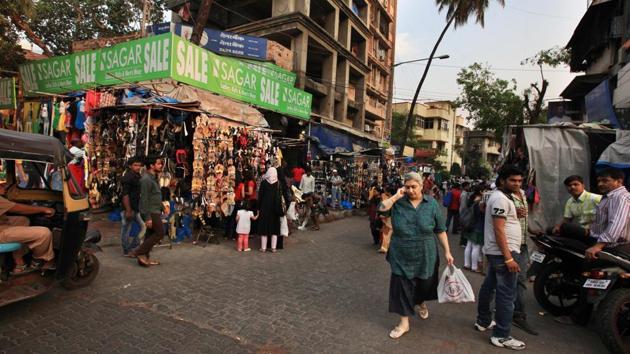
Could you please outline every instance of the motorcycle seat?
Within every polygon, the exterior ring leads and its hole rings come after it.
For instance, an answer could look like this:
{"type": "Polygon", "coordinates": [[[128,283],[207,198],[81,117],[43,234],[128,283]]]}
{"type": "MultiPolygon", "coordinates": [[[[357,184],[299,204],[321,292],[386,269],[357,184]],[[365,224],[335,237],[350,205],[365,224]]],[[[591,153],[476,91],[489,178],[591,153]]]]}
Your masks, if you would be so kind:
{"type": "Polygon", "coordinates": [[[589,245],[579,240],[570,238],[554,236],[548,236],[548,238],[556,243],[560,244],[575,251],[582,253],[588,248],[589,248],[589,245]]]}
{"type": "Polygon", "coordinates": [[[0,243],[0,253],[8,253],[13,252],[19,250],[22,246],[22,244],[21,243],[11,242],[9,243],[0,243]]]}

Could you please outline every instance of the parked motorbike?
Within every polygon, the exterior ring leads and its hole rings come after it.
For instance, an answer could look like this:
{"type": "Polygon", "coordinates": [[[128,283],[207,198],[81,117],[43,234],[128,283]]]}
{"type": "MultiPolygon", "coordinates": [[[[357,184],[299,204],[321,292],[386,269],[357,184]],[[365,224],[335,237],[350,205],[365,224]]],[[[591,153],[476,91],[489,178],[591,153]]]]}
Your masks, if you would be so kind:
{"type": "Polygon", "coordinates": [[[621,353],[630,352],[630,252],[626,249],[607,250],[600,252],[596,261],[586,261],[584,252],[588,246],[579,240],[545,235],[532,237],[539,249],[531,254],[532,264],[531,269],[535,269],[534,295],[539,304],[546,310],[555,315],[570,315],[580,307],[595,307],[594,318],[600,337],[607,348],[613,353],[621,353]]]}

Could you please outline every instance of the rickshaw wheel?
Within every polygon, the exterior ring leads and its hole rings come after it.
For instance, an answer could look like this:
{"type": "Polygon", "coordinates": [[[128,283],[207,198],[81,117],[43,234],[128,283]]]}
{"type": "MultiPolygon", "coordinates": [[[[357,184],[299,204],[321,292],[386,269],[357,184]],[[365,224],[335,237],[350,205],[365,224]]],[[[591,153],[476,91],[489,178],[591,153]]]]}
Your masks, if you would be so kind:
{"type": "Polygon", "coordinates": [[[68,290],[72,290],[81,288],[91,284],[98,274],[100,267],[100,263],[97,257],[93,254],[81,252],[81,253],[71,269],[69,277],[61,281],[61,285],[68,290]]]}

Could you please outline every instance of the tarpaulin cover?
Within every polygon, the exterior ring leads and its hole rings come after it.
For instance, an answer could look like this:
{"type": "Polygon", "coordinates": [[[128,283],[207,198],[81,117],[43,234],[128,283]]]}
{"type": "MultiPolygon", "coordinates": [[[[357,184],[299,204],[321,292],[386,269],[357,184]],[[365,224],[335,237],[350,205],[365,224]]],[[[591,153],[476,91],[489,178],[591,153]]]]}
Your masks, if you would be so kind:
{"type": "Polygon", "coordinates": [[[525,127],[523,128],[529,156],[530,168],[536,172],[536,183],[540,196],[540,204],[534,208],[529,218],[530,224],[535,229],[540,229],[554,225],[562,220],[564,205],[569,196],[562,182],[568,175],[579,175],[583,177],[586,186],[590,185],[589,181],[591,162],[588,135],[580,129],[562,129],[551,127],[525,127]]]}
{"type": "Polygon", "coordinates": [[[57,165],[66,165],[66,155],[67,151],[62,143],[56,138],[39,134],[35,134],[20,132],[4,129],[0,129],[0,158],[28,160],[33,161],[53,163],[57,165]]]}
{"type": "Polygon", "coordinates": [[[617,140],[606,148],[597,161],[596,167],[597,171],[608,167],[612,167],[624,170],[626,177],[626,186],[628,186],[630,182],[630,131],[624,130],[617,130],[617,140]]]}
{"type": "Polygon", "coordinates": [[[331,155],[335,153],[346,152],[354,152],[353,143],[356,142],[351,136],[335,130],[327,128],[322,125],[313,125],[311,128],[311,136],[319,139],[318,148],[328,155],[331,155]]]}

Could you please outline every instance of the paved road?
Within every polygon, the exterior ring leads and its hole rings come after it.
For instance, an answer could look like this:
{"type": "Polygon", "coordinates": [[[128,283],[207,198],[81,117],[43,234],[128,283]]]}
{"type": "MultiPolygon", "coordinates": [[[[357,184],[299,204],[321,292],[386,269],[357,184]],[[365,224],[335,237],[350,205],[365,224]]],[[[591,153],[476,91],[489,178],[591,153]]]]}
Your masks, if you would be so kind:
{"type": "MultiPolygon", "coordinates": [[[[289,239],[285,250],[275,254],[237,253],[228,242],[203,248],[186,244],[176,246],[173,250],[159,249],[154,256],[162,261],[162,266],[145,269],[120,256],[118,248],[108,247],[100,257],[102,264],[100,275],[91,287],[71,292],[58,288],[38,298],[0,308],[0,353],[172,353],[456,353],[507,352],[488,345],[488,335],[471,330],[475,314],[475,304],[449,305],[430,304],[431,317],[427,321],[412,320],[412,331],[396,342],[388,338],[387,333],[397,321],[397,316],[387,313],[388,264],[371,246],[366,219],[356,217],[321,226],[322,231],[297,234],[289,239]]],[[[514,329],[514,335],[525,340],[530,352],[577,353],[601,353],[606,352],[591,329],[556,324],[551,317],[538,315],[540,308],[530,299],[531,323],[543,333],[535,338],[514,329]]],[[[478,291],[481,276],[470,275],[474,287],[478,291]]],[[[461,248],[456,248],[456,260],[461,262],[461,248]]]]}

